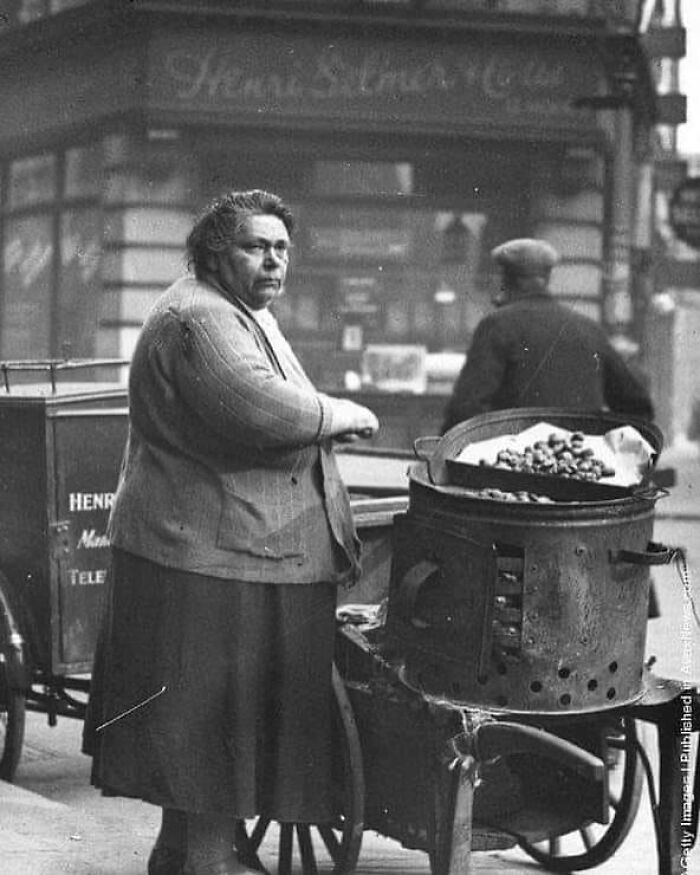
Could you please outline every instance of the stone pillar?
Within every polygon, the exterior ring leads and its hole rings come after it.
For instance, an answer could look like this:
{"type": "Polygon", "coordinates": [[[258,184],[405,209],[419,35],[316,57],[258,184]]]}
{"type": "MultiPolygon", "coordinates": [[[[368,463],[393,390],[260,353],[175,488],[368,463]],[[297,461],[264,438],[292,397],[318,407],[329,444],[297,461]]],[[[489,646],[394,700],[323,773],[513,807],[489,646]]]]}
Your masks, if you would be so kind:
{"type": "Polygon", "coordinates": [[[615,115],[613,123],[613,146],[609,176],[609,206],[603,276],[603,320],[611,336],[631,337],[634,313],[632,301],[631,274],[631,249],[635,175],[633,121],[631,108],[626,104],[614,110],[615,115]]]}

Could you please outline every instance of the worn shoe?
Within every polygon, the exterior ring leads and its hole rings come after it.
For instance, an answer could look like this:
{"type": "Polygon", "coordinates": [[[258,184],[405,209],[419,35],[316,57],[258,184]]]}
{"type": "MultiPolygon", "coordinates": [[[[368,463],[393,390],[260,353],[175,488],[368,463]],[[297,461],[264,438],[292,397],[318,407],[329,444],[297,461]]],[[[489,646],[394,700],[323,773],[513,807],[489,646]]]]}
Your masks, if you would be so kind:
{"type": "Polygon", "coordinates": [[[164,846],[155,846],[149,856],[147,870],[148,875],[183,875],[186,858],[186,852],[164,846]]]}

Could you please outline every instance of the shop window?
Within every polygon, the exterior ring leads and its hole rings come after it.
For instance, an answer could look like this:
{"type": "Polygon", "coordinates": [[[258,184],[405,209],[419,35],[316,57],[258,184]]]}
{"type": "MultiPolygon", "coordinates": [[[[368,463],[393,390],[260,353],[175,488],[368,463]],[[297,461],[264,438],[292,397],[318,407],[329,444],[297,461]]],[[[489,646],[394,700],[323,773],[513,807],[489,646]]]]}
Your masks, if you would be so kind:
{"type": "Polygon", "coordinates": [[[413,166],[408,163],[352,161],[317,161],[314,166],[312,189],[315,194],[338,196],[394,196],[409,195],[413,193],[413,166]]]}
{"type": "Polygon", "coordinates": [[[386,261],[392,263],[409,261],[412,256],[414,245],[412,214],[405,210],[385,208],[357,208],[344,206],[316,205],[307,208],[302,230],[307,244],[306,251],[310,258],[324,260],[362,260],[381,264],[386,261]]]}
{"type": "Polygon", "coordinates": [[[410,327],[409,301],[405,300],[391,300],[386,303],[385,310],[385,329],[388,335],[392,337],[405,337],[409,335],[410,327]]]}
{"type": "Polygon", "coordinates": [[[429,334],[433,330],[435,318],[433,302],[425,300],[419,300],[415,302],[413,312],[413,326],[415,331],[419,334],[429,334]]]}
{"type": "Polygon", "coordinates": [[[490,141],[486,141],[454,155],[427,157],[415,165],[415,194],[426,198],[443,199],[452,203],[459,203],[462,211],[479,212],[483,210],[483,205],[507,192],[509,205],[515,205],[522,196],[527,181],[532,175],[531,164],[539,158],[528,150],[490,141]]]}
{"type": "Polygon", "coordinates": [[[61,265],[57,304],[56,340],[58,349],[69,351],[71,356],[88,357],[93,356],[99,320],[100,291],[99,278],[101,250],[99,210],[94,209],[66,211],[61,217],[60,238],[61,265]]]}
{"type": "Polygon", "coordinates": [[[22,208],[54,200],[56,191],[56,167],[55,156],[48,154],[21,159],[13,162],[10,166],[9,189],[9,205],[11,209],[22,208]]]}
{"type": "Polygon", "coordinates": [[[65,176],[64,193],[67,198],[96,197],[100,194],[102,162],[100,145],[95,144],[88,146],[68,149],[65,158],[65,176]]]}
{"type": "Polygon", "coordinates": [[[62,355],[93,356],[99,320],[101,245],[101,210],[96,206],[101,190],[101,148],[93,145],[68,149],[63,157],[46,153],[16,160],[8,167],[6,215],[2,264],[3,290],[0,341],[0,355],[4,358],[35,358],[62,355]],[[93,202],[78,209],[66,209],[67,199],[93,202]]]}
{"type": "MultiPolygon", "coordinates": [[[[196,187],[197,168],[184,151],[178,139],[173,140],[156,136],[160,132],[150,132],[157,137],[146,142],[138,141],[133,142],[133,155],[130,149],[113,166],[109,166],[104,178],[103,199],[110,204],[136,204],[189,206],[196,187]]],[[[89,163],[94,159],[85,157],[85,161],[89,163]]]]}
{"type": "Polygon", "coordinates": [[[45,357],[50,355],[51,283],[53,257],[52,218],[48,215],[36,215],[7,222],[3,255],[4,305],[1,323],[2,356],[7,359],[27,357],[29,350],[31,357],[45,357]]]}

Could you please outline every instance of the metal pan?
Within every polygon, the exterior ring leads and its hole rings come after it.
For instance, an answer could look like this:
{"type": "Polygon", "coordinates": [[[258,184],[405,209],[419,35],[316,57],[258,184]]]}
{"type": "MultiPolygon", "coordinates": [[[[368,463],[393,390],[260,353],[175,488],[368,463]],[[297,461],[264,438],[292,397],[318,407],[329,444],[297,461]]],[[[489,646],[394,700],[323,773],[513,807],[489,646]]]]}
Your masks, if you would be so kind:
{"type": "Polygon", "coordinates": [[[456,458],[466,445],[504,435],[517,434],[540,422],[546,422],[569,431],[580,431],[590,435],[603,435],[615,428],[631,424],[655,450],[654,463],[663,446],[663,435],[655,425],[646,421],[606,412],[541,407],[543,408],[515,408],[485,413],[458,424],[441,437],[427,437],[418,439],[414,445],[415,454],[427,463],[429,478],[434,485],[456,485],[476,489],[490,487],[512,492],[524,491],[541,494],[559,501],[594,501],[619,499],[648,488],[648,477],[637,487],[623,487],[547,474],[532,474],[485,466],[469,465],[457,462],[456,458]]]}

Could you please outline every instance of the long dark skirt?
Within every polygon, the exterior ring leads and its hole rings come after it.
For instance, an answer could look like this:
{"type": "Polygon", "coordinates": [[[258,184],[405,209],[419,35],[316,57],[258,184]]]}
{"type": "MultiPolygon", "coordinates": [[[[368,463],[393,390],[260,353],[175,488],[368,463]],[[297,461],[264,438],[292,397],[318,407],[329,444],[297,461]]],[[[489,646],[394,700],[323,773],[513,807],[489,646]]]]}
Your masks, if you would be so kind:
{"type": "Polygon", "coordinates": [[[219,811],[238,819],[261,814],[280,821],[318,822],[333,816],[331,777],[331,670],[335,623],[335,586],[331,584],[261,584],[215,578],[168,569],[122,551],[114,550],[109,602],[101,637],[97,649],[82,749],[93,756],[92,782],[106,795],[132,796],[159,806],[194,812],[219,811]]]}

